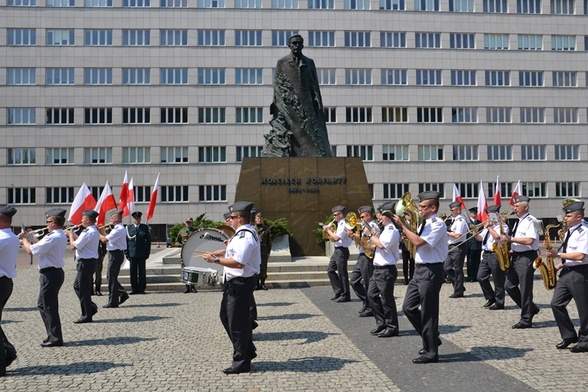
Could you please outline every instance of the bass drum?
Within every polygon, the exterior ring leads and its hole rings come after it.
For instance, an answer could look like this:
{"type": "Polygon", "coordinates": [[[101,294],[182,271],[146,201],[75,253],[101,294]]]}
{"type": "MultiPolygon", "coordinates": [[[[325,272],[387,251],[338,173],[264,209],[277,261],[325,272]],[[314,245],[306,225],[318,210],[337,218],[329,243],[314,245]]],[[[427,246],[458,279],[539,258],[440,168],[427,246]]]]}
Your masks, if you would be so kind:
{"type": "Polygon", "coordinates": [[[202,259],[201,255],[206,252],[213,252],[220,249],[224,249],[227,245],[223,242],[229,238],[224,231],[212,228],[207,228],[205,229],[200,229],[192,233],[185,241],[182,247],[181,254],[181,258],[185,267],[192,267],[206,269],[212,269],[217,270],[219,282],[223,283],[223,273],[224,267],[218,264],[209,263],[202,259]]]}

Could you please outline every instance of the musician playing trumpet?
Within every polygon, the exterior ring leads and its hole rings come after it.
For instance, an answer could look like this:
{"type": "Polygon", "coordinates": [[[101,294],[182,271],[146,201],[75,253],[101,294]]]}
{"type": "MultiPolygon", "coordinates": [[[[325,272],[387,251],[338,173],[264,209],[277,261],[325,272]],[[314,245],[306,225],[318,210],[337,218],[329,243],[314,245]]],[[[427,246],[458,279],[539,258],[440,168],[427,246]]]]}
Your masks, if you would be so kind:
{"type": "Polygon", "coordinates": [[[331,300],[341,303],[350,301],[350,287],[348,273],[349,246],[352,244],[352,239],[347,235],[345,225],[345,206],[339,205],[332,208],[333,216],[337,226],[334,233],[329,226],[323,226],[323,230],[334,242],[334,251],[329,262],[327,272],[334,294],[331,300]]]}
{"type": "Polygon", "coordinates": [[[467,242],[465,238],[468,232],[468,225],[461,213],[461,203],[456,201],[449,204],[451,217],[447,219],[451,222],[447,225],[448,245],[450,250],[444,262],[444,269],[447,277],[454,287],[454,293],[448,298],[460,298],[464,296],[465,287],[464,286],[464,276],[463,269],[465,257],[467,253],[467,242]]]}

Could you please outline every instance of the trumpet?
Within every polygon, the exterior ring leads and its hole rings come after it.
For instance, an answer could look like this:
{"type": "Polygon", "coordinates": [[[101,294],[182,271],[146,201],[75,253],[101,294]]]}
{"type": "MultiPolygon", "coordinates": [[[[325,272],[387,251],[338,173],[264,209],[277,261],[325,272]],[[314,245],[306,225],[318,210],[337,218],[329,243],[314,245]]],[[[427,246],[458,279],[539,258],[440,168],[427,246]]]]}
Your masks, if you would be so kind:
{"type": "Polygon", "coordinates": [[[78,228],[82,226],[82,224],[78,224],[80,225],[72,225],[67,227],[63,229],[64,231],[64,232],[77,230],[78,228]]]}
{"type": "Polygon", "coordinates": [[[106,235],[108,230],[112,230],[113,226],[113,225],[109,223],[98,227],[100,234],[105,235],[106,235]]]}
{"type": "Polygon", "coordinates": [[[39,237],[45,234],[46,231],[48,231],[48,227],[44,227],[39,229],[29,231],[26,233],[30,233],[32,234],[36,237],[39,237]]]}

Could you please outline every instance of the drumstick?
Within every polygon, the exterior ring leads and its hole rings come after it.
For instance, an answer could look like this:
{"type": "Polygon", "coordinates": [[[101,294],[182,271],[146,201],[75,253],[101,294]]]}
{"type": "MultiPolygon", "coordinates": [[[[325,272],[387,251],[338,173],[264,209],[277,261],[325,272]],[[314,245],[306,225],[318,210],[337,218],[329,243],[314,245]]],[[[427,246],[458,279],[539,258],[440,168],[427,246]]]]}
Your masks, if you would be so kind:
{"type": "Polygon", "coordinates": [[[213,252],[207,251],[193,250],[192,253],[199,253],[203,254],[207,253],[211,253],[213,252]]]}

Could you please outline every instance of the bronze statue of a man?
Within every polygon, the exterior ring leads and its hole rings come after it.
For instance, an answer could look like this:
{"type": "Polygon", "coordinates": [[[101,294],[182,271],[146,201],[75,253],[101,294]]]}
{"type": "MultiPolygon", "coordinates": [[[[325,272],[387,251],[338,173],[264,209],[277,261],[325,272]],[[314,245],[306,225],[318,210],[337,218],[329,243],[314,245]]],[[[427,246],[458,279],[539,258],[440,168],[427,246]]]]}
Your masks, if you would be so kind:
{"type": "Polygon", "coordinates": [[[262,156],[269,157],[328,157],[333,156],[331,150],[324,118],[322,100],[314,61],[302,54],[303,44],[303,38],[297,34],[290,37],[288,46],[291,50],[290,54],[280,59],[276,65],[273,102],[270,107],[270,112],[273,117],[270,121],[271,131],[265,135],[266,142],[262,152],[262,156]]]}

